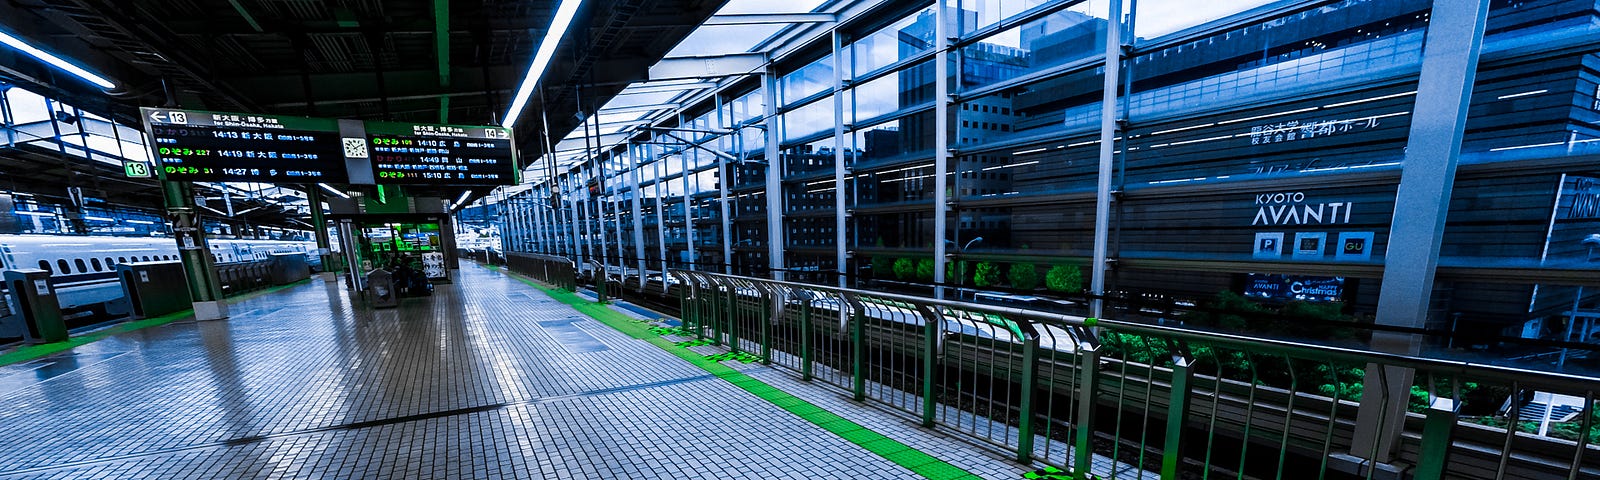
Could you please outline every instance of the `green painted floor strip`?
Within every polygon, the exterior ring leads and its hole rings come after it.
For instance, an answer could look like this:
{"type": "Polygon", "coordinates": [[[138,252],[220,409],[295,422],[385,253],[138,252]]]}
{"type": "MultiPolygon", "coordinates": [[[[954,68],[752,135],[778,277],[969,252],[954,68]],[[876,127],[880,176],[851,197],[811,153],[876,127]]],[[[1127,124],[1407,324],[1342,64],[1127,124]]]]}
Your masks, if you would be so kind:
{"type": "MultiPolygon", "coordinates": [[[[14,350],[0,355],[0,366],[31,361],[101,340],[112,336],[167,324],[193,315],[192,308],[156,317],[124,322],[85,334],[72,337],[65,341],[61,342],[21,346],[14,350]]],[[[241,301],[309,283],[309,279],[300,281],[243,294],[226,299],[241,301]]]]}
{"type": "Polygon", "coordinates": [[[596,320],[633,338],[641,339],[658,347],[802,418],[830,432],[925,478],[937,480],[972,479],[980,478],[972,473],[864,427],[698,353],[693,352],[659,336],[649,326],[601,304],[591,302],[572,293],[546,286],[508,270],[497,269],[596,320]]]}

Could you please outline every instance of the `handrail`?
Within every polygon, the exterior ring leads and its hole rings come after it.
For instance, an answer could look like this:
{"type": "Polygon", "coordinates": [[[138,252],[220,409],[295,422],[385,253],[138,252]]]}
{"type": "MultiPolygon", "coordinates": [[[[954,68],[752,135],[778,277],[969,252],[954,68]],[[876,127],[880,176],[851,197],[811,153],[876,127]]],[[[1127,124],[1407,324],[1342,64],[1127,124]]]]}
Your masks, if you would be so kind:
{"type": "MultiPolygon", "coordinates": [[[[1360,349],[1263,338],[838,287],[671,268],[681,306],[682,334],[720,346],[799,373],[802,379],[847,390],[856,398],[921,416],[924,427],[937,425],[1014,452],[1018,461],[1040,461],[1073,469],[1075,479],[1086,473],[1116,478],[1118,471],[1145,467],[1120,462],[1119,444],[1160,455],[1162,479],[1196,467],[1183,457],[1185,438],[1203,437],[1207,450],[1199,468],[1236,473],[1272,460],[1248,448],[1260,442],[1275,453],[1279,476],[1302,467],[1359,473],[1368,459],[1382,456],[1413,467],[1418,479],[1449,475],[1482,478],[1537,478],[1568,474],[1600,475],[1600,453],[1590,454],[1600,381],[1576,375],[1360,349]],[[1122,436],[1130,415],[1147,426],[1167,424],[1165,436],[1122,436]],[[1219,455],[1237,455],[1238,465],[1211,455],[1218,442],[1234,442],[1219,455]],[[1536,436],[1527,429],[1529,414],[1546,418],[1536,436]],[[1544,429],[1559,422],[1562,438],[1545,436],[1544,429]],[[1097,420],[1112,413],[1120,420],[1097,428],[1097,420]],[[1552,407],[1525,407],[1537,396],[1552,407]],[[1120,442],[1098,443],[1094,438],[1110,434],[1120,442]],[[1475,408],[1463,421],[1461,407],[1475,408]]],[[[1409,335],[1385,333],[1377,341],[1405,341],[1409,335]]]]}
{"type": "Polygon", "coordinates": [[[1422,357],[1385,352],[1305,343],[1216,332],[1209,332],[1099,318],[1086,317],[1009,307],[969,303],[884,292],[867,291],[823,285],[737,276],[701,271],[673,270],[679,272],[729,279],[750,280],[796,288],[904,301],[1021,318],[1057,322],[1070,326],[1114,328],[1136,334],[1164,336],[1184,340],[1221,344],[1233,347],[1255,349],[1266,345],[1278,353],[1302,353],[1308,351],[1326,354],[1340,360],[1363,362],[1378,360],[1397,366],[1438,371],[1460,371],[1477,370],[1492,374],[1494,379],[1528,383],[1530,379],[1546,380],[1548,386],[1568,388],[1594,388],[1600,385],[1600,379],[1562,373],[1523,369],[1490,364],[1422,357]]]}

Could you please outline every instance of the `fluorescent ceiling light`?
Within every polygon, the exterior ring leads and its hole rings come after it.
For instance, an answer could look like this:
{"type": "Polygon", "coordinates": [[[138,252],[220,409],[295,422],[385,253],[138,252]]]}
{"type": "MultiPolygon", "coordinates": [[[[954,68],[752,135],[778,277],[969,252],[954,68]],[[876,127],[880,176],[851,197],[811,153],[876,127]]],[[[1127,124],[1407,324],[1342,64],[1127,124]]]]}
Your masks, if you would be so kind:
{"type": "Polygon", "coordinates": [[[468,197],[472,194],[472,190],[468,190],[463,192],[457,199],[454,203],[456,206],[460,206],[464,202],[466,201],[468,197]]]}
{"type": "Polygon", "coordinates": [[[116,85],[106,78],[99,76],[73,64],[62,58],[37,48],[18,38],[4,32],[0,32],[0,43],[10,46],[37,59],[49,64],[105,89],[113,89],[116,85]]]}
{"type": "Polygon", "coordinates": [[[324,183],[318,183],[318,186],[329,192],[342,198],[349,199],[350,197],[349,195],[328,185],[324,183]]]}
{"type": "Polygon", "coordinates": [[[537,50],[533,62],[518,89],[511,106],[501,125],[506,128],[512,128],[526,105],[572,20],[583,0],[562,0],[555,14],[552,22],[537,50]]]}

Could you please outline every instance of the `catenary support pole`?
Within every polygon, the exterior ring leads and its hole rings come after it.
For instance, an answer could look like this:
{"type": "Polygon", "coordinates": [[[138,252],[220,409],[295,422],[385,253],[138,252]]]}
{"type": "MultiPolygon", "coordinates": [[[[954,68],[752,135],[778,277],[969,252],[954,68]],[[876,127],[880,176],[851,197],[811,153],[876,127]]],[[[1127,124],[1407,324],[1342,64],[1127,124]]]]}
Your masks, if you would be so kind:
{"type": "Polygon", "coordinates": [[[1118,104],[1119,94],[1119,79],[1123,50],[1121,36],[1123,29],[1121,21],[1123,8],[1121,0],[1110,0],[1105,48],[1103,92],[1102,96],[1099,158],[1093,244],[1093,258],[1090,270],[1092,276],[1090,289],[1093,296],[1090,307],[1091,316],[1097,318],[1103,316],[1106,281],[1110,271],[1108,249],[1112,194],[1111,188],[1116,147],[1115,142],[1119,134],[1118,104]]]}

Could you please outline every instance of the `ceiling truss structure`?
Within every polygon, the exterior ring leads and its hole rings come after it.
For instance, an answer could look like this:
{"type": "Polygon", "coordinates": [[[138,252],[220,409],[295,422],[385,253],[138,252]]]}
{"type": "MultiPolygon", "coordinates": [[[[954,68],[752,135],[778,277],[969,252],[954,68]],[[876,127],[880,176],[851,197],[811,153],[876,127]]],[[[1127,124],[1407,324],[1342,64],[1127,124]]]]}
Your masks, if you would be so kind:
{"type": "MultiPolygon", "coordinates": [[[[0,50],[0,82],[14,84],[130,125],[139,125],[137,107],[154,106],[270,114],[479,125],[494,125],[504,113],[558,4],[558,0],[156,0],[129,2],[108,0],[8,0],[0,3],[3,28],[114,80],[119,87],[107,93],[8,50],[0,50]]],[[[719,8],[726,0],[587,0],[544,76],[541,95],[535,95],[528,108],[543,115],[525,115],[516,132],[523,162],[545,154],[545,132],[559,140],[629,83],[646,79],[648,67],[719,8]]],[[[136,202],[158,189],[153,181],[122,179],[120,173],[92,165],[21,172],[48,152],[28,152],[21,148],[0,150],[0,173],[24,175],[42,190],[56,191],[100,175],[99,183],[127,186],[106,188],[106,196],[136,202]]],[[[455,199],[465,188],[415,192],[455,199]]]]}

